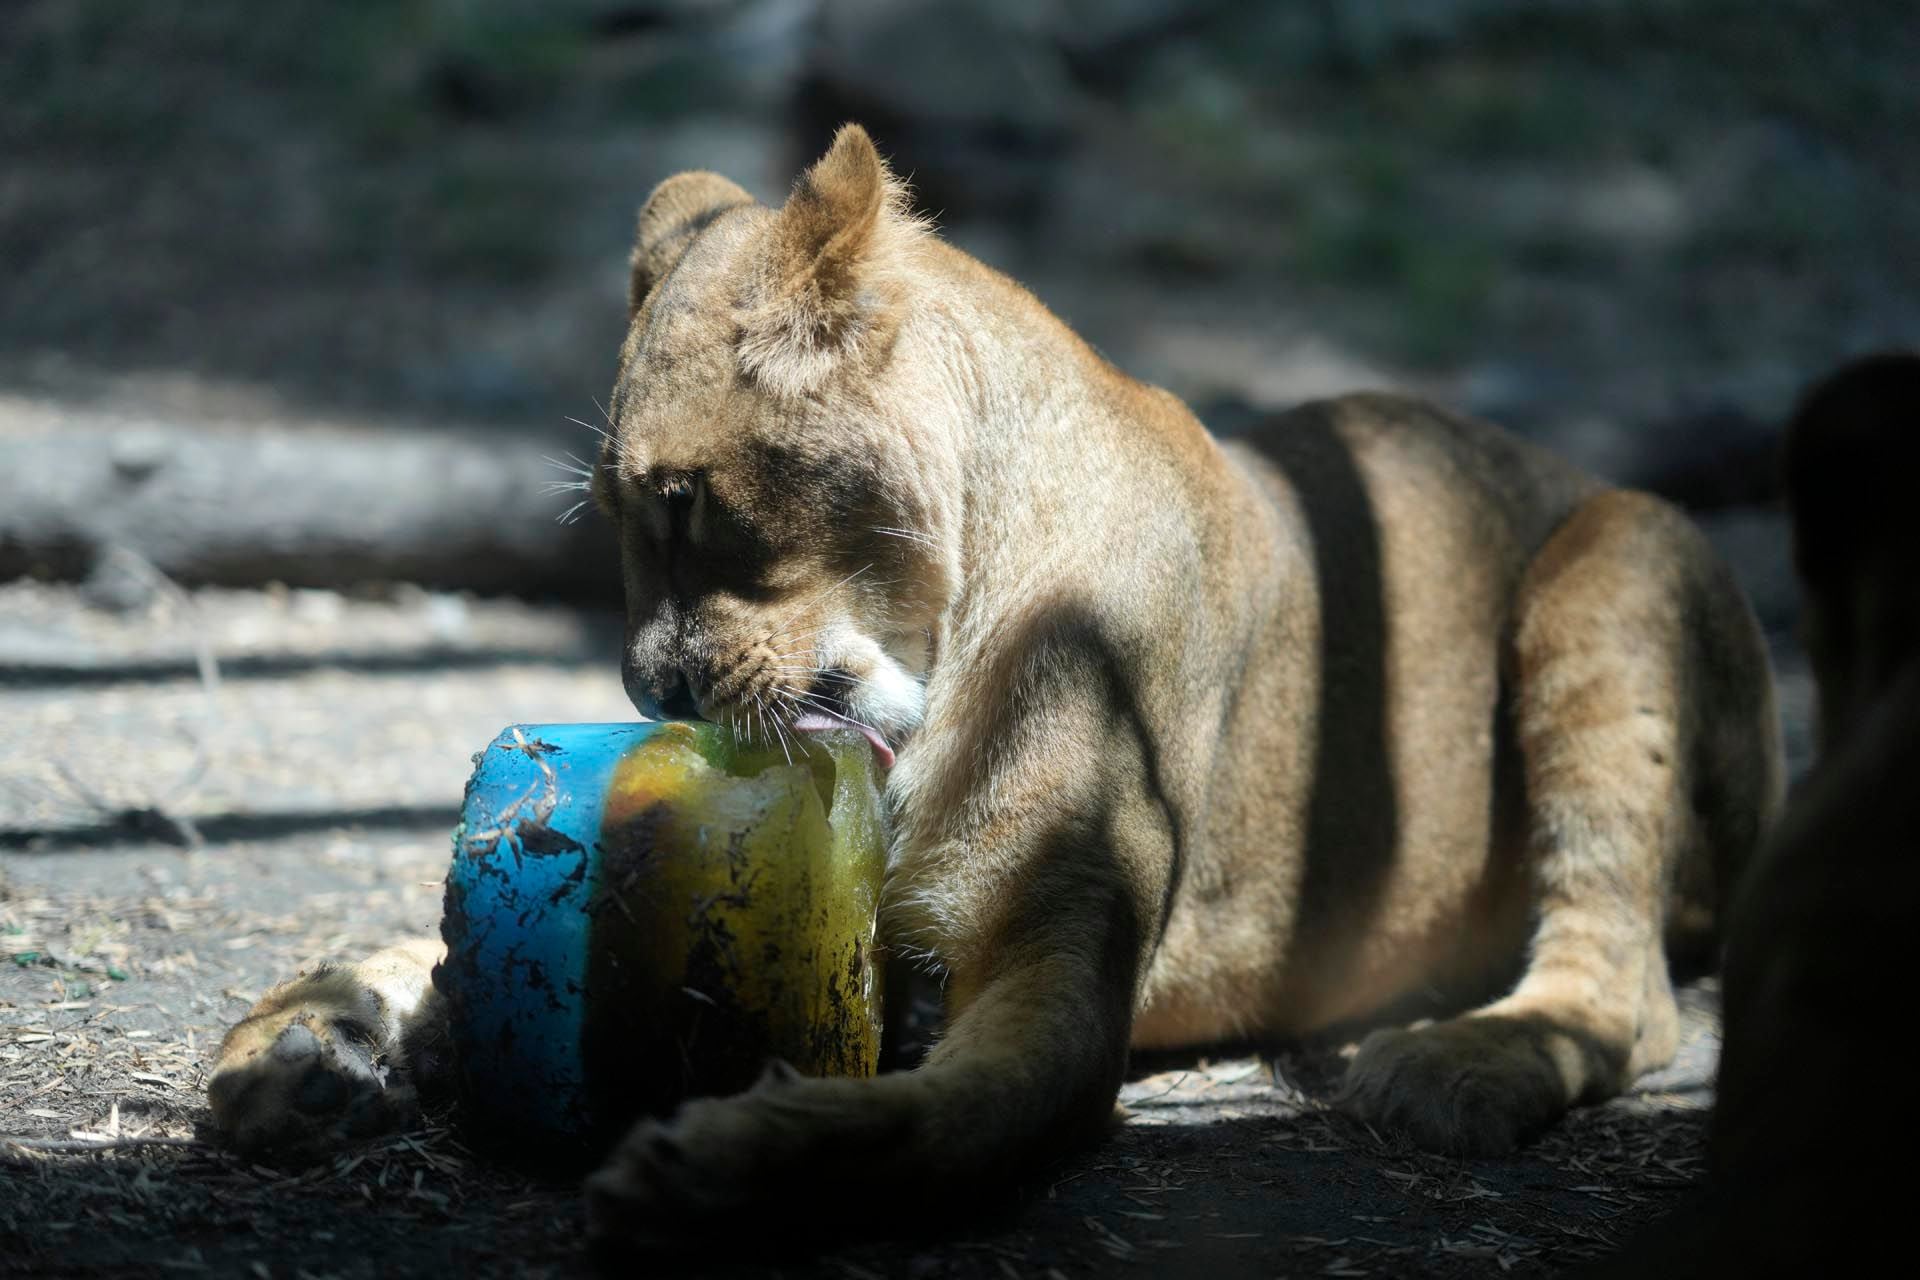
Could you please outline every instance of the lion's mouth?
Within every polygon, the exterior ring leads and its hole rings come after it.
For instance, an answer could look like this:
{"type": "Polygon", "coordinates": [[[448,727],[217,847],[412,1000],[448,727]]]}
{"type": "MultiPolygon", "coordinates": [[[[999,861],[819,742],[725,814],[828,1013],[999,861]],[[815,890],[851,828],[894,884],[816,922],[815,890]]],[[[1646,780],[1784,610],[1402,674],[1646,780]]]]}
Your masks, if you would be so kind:
{"type": "Polygon", "coordinates": [[[855,722],[830,712],[818,711],[809,711],[794,720],[792,727],[800,732],[822,732],[841,729],[848,729],[862,734],[870,743],[882,767],[891,768],[895,762],[895,753],[878,730],[868,725],[855,722]]]}

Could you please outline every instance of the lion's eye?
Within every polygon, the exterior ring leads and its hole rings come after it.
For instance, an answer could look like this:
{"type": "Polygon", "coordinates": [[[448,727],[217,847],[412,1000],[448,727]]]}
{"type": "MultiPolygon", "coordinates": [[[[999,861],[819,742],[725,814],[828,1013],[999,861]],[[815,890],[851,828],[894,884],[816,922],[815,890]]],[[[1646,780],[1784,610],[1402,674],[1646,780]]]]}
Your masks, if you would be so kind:
{"type": "Polygon", "coordinates": [[[663,475],[657,473],[622,489],[621,508],[628,549],[657,570],[670,576],[683,590],[716,591],[750,594],[762,593],[775,556],[759,522],[745,518],[743,510],[729,501],[726,477],[716,485],[705,470],[663,475]]]}
{"type": "Polygon", "coordinates": [[[658,493],[641,493],[632,504],[631,509],[642,530],[653,542],[664,547],[671,540],[672,522],[668,498],[658,493]]]}
{"type": "Polygon", "coordinates": [[[628,496],[629,508],[644,534],[665,552],[671,554],[678,550],[699,546],[708,536],[713,515],[707,480],[701,475],[668,477],[665,481],[633,489],[628,496]]]}

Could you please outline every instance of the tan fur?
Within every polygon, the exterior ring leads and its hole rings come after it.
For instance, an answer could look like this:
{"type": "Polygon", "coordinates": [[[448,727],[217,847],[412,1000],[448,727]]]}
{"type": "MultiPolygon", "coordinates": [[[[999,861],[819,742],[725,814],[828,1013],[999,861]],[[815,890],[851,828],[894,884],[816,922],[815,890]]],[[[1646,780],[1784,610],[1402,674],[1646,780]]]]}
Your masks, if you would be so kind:
{"type": "Polygon", "coordinates": [[[652,287],[684,249],[715,216],[729,208],[752,203],[752,197],[734,183],[716,173],[697,171],[678,174],[660,183],[643,206],[636,225],[636,242],[630,258],[629,313],[637,313],[652,287]]]}
{"type": "Polygon", "coordinates": [[[944,975],[948,1030],[923,1068],[862,1083],[770,1076],[742,1097],[701,1101],[633,1133],[589,1186],[594,1229],[614,1240],[687,1230],[741,1207],[830,1212],[837,1170],[884,1189],[964,1188],[1097,1128],[1108,1118],[1130,1047],[1299,1035],[1397,1010],[1454,1013],[1505,993],[1474,1015],[1368,1041],[1348,1082],[1351,1107],[1445,1150],[1503,1151],[1576,1102],[1605,1096],[1674,1048],[1663,934],[1675,883],[1706,884],[1694,861],[1743,859],[1777,800],[1780,749],[1764,652],[1746,606],[1697,533],[1654,498],[1617,493],[1493,429],[1396,396],[1356,396],[1304,406],[1222,446],[1172,397],[1116,371],[1017,285],[939,241],[903,213],[900,192],[863,132],[849,125],[780,210],[736,202],[728,185],[670,182],[675,211],[640,223],[703,228],[635,251],[648,282],[623,349],[597,495],[620,531],[628,596],[627,687],[646,706],[684,690],[706,716],[758,732],[824,706],[876,727],[899,751],[886,791],[896,819],[883,932],[944,975]]]}
{"type": "Polygon", "coordinates": [[[391,947],[351,966],[319,966],[269,990],[223,1038],[208,1088],[214,1124],[242,1153],[298,1159],[323,1154],[349,1139],[386,1132],[406,1122],[415,1113],[416,1093],[406,1074],[405,1032],[410,1022],[428,1029],[437,1018],[423,1009],[436,1003],[429,977],[444,950],[436,940],[419,940],[391,947]]]}

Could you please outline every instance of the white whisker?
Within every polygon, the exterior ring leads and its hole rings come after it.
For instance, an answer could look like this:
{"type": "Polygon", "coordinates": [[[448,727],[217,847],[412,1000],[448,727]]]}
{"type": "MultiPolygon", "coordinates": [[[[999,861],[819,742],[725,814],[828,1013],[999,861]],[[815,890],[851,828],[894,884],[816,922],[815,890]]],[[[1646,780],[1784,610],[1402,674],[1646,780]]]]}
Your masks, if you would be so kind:
{"type": "Polygon", "coordinates": [[[781,725],[779,718],[776,716],[771,719],[771,723],[779,740],[779,744],[789,765],[793,763],[792,756],[788,743],[786,734],[781,725]]]}
{"type": "Polygon", "coordinates": [[[604,442],[612,444],[612,435],[605,429],[577,418],[566,416],[565,420],[593,432],[597,436],[604,442]]]}
{"type": "Polygon", "coordinates": [[[560,471],[585,479],[590,480],[592,475],[592,468],[568,450],[563,456],[568,460],[564,461],[542,454],[542,460],[560,471]]]}
{"type": "Polygon", "coordinates": [[[931,535],[917,530],[894,527],[874,526],[871,531],[886,536],[894,537],[915,542],[936,550],[938,545],[931,535]]]}

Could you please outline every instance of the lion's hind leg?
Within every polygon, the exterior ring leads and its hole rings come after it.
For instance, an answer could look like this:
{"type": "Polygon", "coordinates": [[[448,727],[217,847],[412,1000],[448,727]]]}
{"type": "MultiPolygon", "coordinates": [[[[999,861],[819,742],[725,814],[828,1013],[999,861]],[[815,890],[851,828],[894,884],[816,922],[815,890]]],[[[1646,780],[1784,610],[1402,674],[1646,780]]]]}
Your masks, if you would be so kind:
{"type": "Polygon", "coordinates": [[[1549,540],[1530,567],[1516,600],[1509,676],[1526,780],[1534,930],[1524,976],[1511,994],[1470,1014],[1423,1028],[1377,1032],[1364,1043],[1348,1074],[1347,1103],[1365,1119],[1408,1132],[1421,1146],[1467,1154],[1504,1152],[1558,1118],[1569,1106],[1614,1096],[1639,1075],[1672,1061],[1680,1034],[1664,939],[1675,884],[1683,864],[1702,858],[1727,866],[1745,858],[1777,801],[1779,744],[1764,648],[1746,607],[1699,533],[1670,507],[1642,495],[1612,491],[1587,501],[1549,540]]]}
{"type": "Polygon", "coordinates": [[[224,1039],[207,1089],[215,1125],[230,1144],[249,1156],[297,1160],[321,1156],[347,1142],[402,1127],[416,1114],[416,1075],[432,1065],[422,1061],[441,1040],[444,1011],[432,984],[432,970],[445,950],[437,940],[419,940],[388,948],[354,965],[322,965],[266,992],[224,1039]]]}

